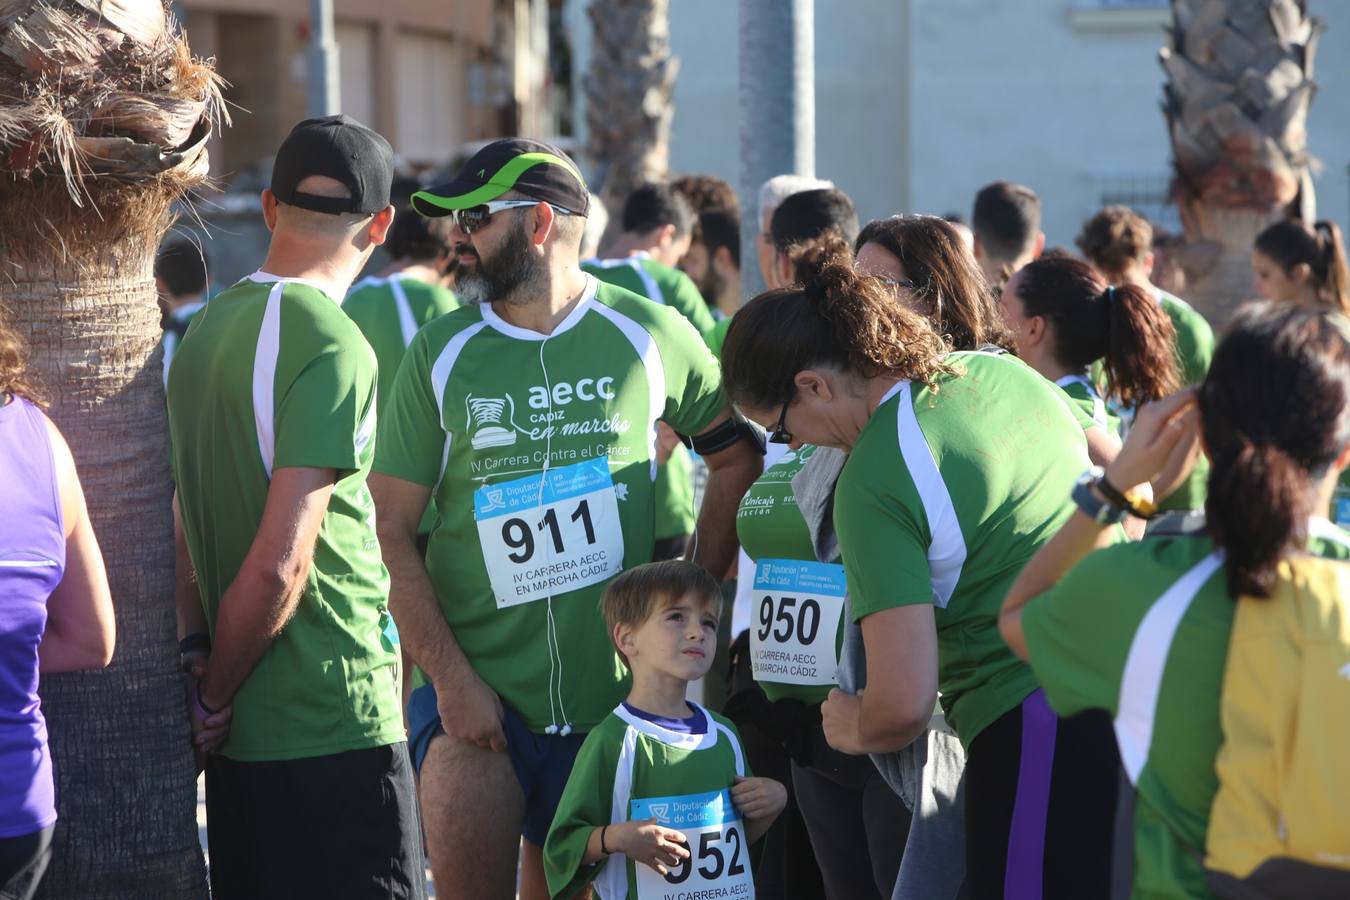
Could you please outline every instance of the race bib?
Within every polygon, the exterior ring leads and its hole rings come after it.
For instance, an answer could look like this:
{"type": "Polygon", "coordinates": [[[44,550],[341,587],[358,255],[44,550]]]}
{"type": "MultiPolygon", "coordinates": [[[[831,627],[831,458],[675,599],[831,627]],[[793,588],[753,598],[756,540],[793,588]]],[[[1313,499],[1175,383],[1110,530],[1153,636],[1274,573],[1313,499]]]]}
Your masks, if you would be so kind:
{"type": "Polygon", "coordinates": [[[1335,489],[1332,502],[1332,519],[1337,526],[1344,528],[1350,527],[1350,487],[1338,485],[1335,489]]]}
{"type": "Polygon", "coordinates": [[[837,683],[838,655],[837,633],[844,609],[845,577],[842,565],[797,560],[761,559],[756,566],[752,595],[755,620],[751,629],[750,643],[752,671],[756,681],[803,685],[833,685],[837,683]]]}
{"type": "Polygon", "coordinates": [[[729,791],[724,790],[711,793],[630,800],[630,819],[644,821],[655,817],[660,825],[680,831],[686,836],[691,856],[664,876],[644,864],[635,864],[639,900],[717,900],[721,898],[751,898],[755,896],[748,846],[743,825],[733,805],[729,791]]]}
{"type": "Polygon", "coordinates": [[[622,570],[624,545],[615,488],[606,456],[549,470],[543,473],[480,487],[474,494],[474,510],[483,557],[498,607],[507,608],[601,583],[622,570]]]}

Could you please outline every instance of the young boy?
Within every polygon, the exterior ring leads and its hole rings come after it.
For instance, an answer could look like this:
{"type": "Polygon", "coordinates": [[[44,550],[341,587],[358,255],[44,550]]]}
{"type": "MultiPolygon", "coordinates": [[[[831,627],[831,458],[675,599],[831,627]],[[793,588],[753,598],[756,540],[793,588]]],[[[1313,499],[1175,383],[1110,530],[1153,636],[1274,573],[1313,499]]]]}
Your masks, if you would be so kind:
{"type": "Polygon", "coordinates": [[[623,573],[608,586],[601,605],[614,645],[633,675],[630,696],[589,734],[578,754],[543,850],[551,896],[572,898],[593,880],[598,900],[665,900],[674,896],[748,898],[755,896],[748,847],[762,836],[787,802],[784,786],[770,779],[749,777],[739,736],[729,721],[685,700],[688,684],[708,672],[714,651],[721,592],[714,578],[695,564],[674,560],[642,565],[623,573]]]}

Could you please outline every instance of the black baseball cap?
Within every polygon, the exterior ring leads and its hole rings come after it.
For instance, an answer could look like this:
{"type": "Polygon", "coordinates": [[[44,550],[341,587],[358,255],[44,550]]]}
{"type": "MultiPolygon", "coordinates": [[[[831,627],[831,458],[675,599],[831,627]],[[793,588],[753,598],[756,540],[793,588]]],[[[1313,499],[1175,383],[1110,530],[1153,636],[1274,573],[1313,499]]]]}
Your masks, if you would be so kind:
{"type": "Polygon", "coordinates": [[[312,211],[330,214],[350,213],[373,214],[389,206],[394,165],[391,145],[383,136],[345,114],[305,119],[295,126],[276,153],[270,188],[280,202],[312,211]],[[352,194],[349,198],[323,197],[297,191],[297,187],[304,178],[315,175],[330,177],[344,184],[352,194]]]}
{"type": "Polygon", "coordinates": [[[431,189],[414,193],[411,199],[413,209],[424,216],[438,217],[483,204],[513,190],[534,199],[552,204],[572,213],[586,216],[589,210],[589,192],[578,168],[561,150],[548,144],[527,139],[511,138],[492,142],[474,154],[454,179],[431,189]]]}

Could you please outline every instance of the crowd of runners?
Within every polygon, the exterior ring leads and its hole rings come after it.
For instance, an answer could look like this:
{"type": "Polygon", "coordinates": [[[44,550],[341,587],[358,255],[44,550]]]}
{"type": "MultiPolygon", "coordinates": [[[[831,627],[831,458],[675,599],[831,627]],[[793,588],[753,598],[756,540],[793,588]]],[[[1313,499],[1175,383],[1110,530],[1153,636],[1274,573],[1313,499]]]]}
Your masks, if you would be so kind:
{"type": "MultiPolygon", "coordinates": [[[[603,211],[575,162],[552,145],[514,138],[485,145],[444,185],[396,184],[389,142],[346,116],[302,121],[280,146],[262,208],[271,244],[257,271],[205,302],[204,258],[172,244],[159,257],[177,548],[177,617],[194,744],[205,773],[211,888],[216,898],[426,897],[429,865],[438,898],[1039,898],[1350,897],[1350,794],[1340,773],[1350,729],[1350,580],[1350,505],[1338,492],[1350,455],[1350,286],[1340,231],[1331,223],[1274,223],[1252,247],[1253,294],[1218,336],[1184,300],[1184,277],[1147,219],[1111,206],[1084,222],[1075,251],[1045,247],[1036,193],[1004,181],[977,190],[969,217],[901,214],[861,224],[851,198],[828,182],[788,174],[767,180],[752,211],[719,178],[692,175],[638,187],[620,210],[603,211]],[[741,259],[740,216],[759,222],[758,259],[741,259]],[[743,298],[741,267],[757,265],[769,290],[743,298]],[[379,246],[390,262],[363,279],[379,246]]],[[[105,665],[112,652],[112,607],[72,462],[24,370],[22,345],[0,325],[0,458],[29,472],[0,531],[0,896],[30,897],[45,867],[56,808],[37,692],[38,672],[105,665]]]]}

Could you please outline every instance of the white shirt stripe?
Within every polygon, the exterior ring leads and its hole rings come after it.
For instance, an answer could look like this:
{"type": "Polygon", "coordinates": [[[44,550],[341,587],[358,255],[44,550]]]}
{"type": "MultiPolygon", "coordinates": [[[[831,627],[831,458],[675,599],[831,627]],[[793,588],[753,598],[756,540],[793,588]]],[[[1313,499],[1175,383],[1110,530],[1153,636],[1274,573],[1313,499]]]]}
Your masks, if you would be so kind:
{"type": "Polygon", "coordinates": [[[903,462],[908,470],[918,492],[929,527],[930,541],[928,556],[934,603],[938,608],[946,608],[959,581],[967,550],[951,496],[914,412],[911,383],[907,380],[900,382],[884,395],[879,406],[898,395],[897,422],[898,439],[903,462]]]}
{"type": "Polygon", "coordinates": [[[410,345],[418,330],[409,301],[401,283],[401,278],[397,276],[389,277],[388,282],[392,292],[399,320],[402,340],[405,348],[410,345]]]}
{"type": "Polygon", "coordinates": [[[275,421],[275,400],[274,396],[275,376],[280,347],[280,317],[282,297],[286,281],[278,280],[274,284],[269,293],[255,350],[253,369],[252,389],[254,420],[260,455],[267,478],[271,479],[275,447],[274,425],[275,421]]]}
{"type": "Polygon", "coordinates": [[[1222,565],[1224,555],[1218,550],[1208,555],[1189,570],[1155,601],[1143,618],[1132,640],[1122,675],[1119,698],[1114,726],[1123,765],[1131,782],[1136,784],[1149,755],[1162,679],[1174,637],[1182,619],[1199,591],[1222,565]]]}
{"type": "Polygon", "coordinates": [[[649,396],[648,417],[650,476],[654,482],[658,471],[657,458],[657,437],[656,422],[664,413],[666,390],[664,371],[659,348],[651,334],[638,322],[602,303],[594,303],[594,311],[614,324],[628,340],[641,360],[646,373],[649,396]]]}

